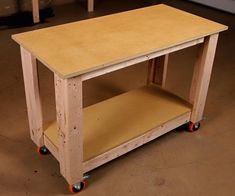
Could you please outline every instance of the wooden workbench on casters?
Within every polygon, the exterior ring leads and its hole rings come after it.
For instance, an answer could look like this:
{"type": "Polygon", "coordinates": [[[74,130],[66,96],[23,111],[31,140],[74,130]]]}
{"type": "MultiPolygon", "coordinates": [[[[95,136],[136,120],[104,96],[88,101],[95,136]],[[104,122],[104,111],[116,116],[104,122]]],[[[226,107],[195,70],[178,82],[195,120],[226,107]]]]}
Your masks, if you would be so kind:
{"type": "Polygon", "coordinates": [[[45,145],[57,159],[60,164],[61,173],[70,185],[82,181],[84,173],[101,165],[150,141],[187,122],[198,123],[202,118],[216,47],[219,32],[226,30],[226,26],[217,23],[161,4],[159,5],[67,24],[19,34],[12,36],[14,40],[20,44],[22,57],[26,96],[29,119],[31,138],[39,147],[45,145]],[[88,107],[82,109],[82,85],[83,81],[147,60],[149,60],[147,85],[88,107]],[[188,102],[164,90],[167,71],[168,53],[199,44],[198,58],[196,62],[188,102]],[[36,58],[54,72],[55,82],[57,121],[47,124],[43,122],[37,76],[36,58]]]}

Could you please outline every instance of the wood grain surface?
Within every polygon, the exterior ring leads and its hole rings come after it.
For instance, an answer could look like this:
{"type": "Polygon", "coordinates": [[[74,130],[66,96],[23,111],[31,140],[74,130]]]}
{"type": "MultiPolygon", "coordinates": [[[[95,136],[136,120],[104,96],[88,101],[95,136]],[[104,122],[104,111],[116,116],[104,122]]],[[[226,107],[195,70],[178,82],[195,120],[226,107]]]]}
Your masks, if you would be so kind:
{"type": "MultiPolygon", "coordinates": [[[[134,90],[128,92],[88,107],[83,109],[83,124],[84,146],[84,161],[88,160],[130,140],[142,135],[150,130],[182,115],[191,111],[191,106],[185,101],[155,86],[151,85],[134,90]]],[[[56,121],[47,126],[45,133],[46,137],[50,139],[53,144],[58,147],[59,143],[58,133],[56,123],[56,121]]]]}
{"type": "Polygon", "coordinates": [[[147,54],[154,52],[189,41],[226,30],[226,26],[162,4],[158,5],[115,14],[66,24],[14,35],[11,37],[17,42],[25,48],[50,69],[62,77],[67,78],[79,75],[127,60],[133,59],[138,56],[147,54]]]}

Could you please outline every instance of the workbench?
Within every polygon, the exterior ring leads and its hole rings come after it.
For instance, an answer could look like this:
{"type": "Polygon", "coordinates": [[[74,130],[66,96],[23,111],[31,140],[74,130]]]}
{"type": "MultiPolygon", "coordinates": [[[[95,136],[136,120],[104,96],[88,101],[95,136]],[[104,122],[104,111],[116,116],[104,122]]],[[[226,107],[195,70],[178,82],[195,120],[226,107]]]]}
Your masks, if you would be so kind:
{"type": "Polygon", "coordinates": [[[189,131],[193,131],[199,128],[199,124],[202,119],[219,32],[227,30],[226,26],[165,5],[158,5],[72,23],[42,29],[14,35],[11,37],[20,45],[30,132],[31,138],[38,147],[40,154],[46,154],[49,150],[59,162],[61,173],[70,185],[70,191],[79,192],[84,186],[83,175],[87,172],[136,148],[182,125],[189,123],[189,131]],[[82,95],[83,81],[139,63],[145,61],[149,61],[146,85],[93,105],[83,108],[82,95]],[[167,70],[168,54],[198,44],[198,54],[195,66],[188,100],[184,100],[165,89],[165,85],[167,70]],[[38,82],[37,63],[36,59],[40,61],[54,73],[55,96],[56,102],[56,120],[48,125],[43,120],[38,82]]]}
{"type": "MultiPolygon", "coordinates": [[[[38,23],[40,22],[39,9],[40,9],[39,6],[39,0],[32,0],[32,9],[33,21],[34,23],[38,23]]],[[[89,12],[93,12],[94,10],[94,0],[87,0],[88,13],[89,12]]]]}

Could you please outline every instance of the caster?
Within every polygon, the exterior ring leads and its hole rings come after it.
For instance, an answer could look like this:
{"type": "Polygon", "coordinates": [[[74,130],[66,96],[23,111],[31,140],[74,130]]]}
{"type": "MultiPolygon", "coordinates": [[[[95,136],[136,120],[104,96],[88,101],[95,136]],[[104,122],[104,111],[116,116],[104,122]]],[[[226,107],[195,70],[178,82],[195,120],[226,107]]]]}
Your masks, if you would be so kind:
{"type": "Polygon", "coordinates": [[[189,122],[188,127],[188,131],[191,132],[197,131],[200,127],[200,122],[195,123],[189,122]]]}
{"type": "Polygon", "coordinates": [[[86,186],[86,182],[84,181],[81,182],[77,184],[71,185],[69,185],[69,189],[70,193],[78,193],[82,191],[85,187],[86,186]]]}
{"type": "Polygon", "coordinates": [[[37,151],[40,155],[45,155],[49,154],[49,150],[44,146],[40,147],[39,148],[38,146],[37,151]]]}

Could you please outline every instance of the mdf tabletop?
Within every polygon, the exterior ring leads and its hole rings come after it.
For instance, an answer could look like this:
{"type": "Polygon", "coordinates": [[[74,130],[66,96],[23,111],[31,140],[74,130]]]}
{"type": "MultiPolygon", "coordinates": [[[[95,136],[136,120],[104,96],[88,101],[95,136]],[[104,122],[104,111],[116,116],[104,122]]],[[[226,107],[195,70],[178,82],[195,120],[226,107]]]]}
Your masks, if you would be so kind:
{"type": "Polygon", "coordinates": [[[37,146],[40,154],[50,153],[59,161],[61,174],[68,180],[70,192],[80,192],[85,186],[84,177],[85,173],[138,147],[184,124],[188,125],[188,130],[192,132],[199,129],[205,104],[219,33],[227,29],[227,26],[202,18],[162,4],[154,6],[67,24],[57,26],[14,35],[12,37],[21,47],[21,55],[30,133],[31,138],[37,146]],[[148,61],[148,73],[146,85],[93,105],[83,108],[82,99],[83,81],[144,61],[148,61]],[[184,100],[165,89],[169,53],[189,47],[194,45],[199,45],[188,99],[184,100]],[[56,121],[49,123],[43,121],[37,69],[37,59],[54,72],[54,77],[56,108],[56,121]]]}
{"type": "Polygon", "coordinates": [[[185,12],[165,5],[158,5],[149,7],[121,13],[81,21],[37,30],[12,36],[12,38],[36,57],[50,69],[62,77],[67,78],[79,75],[131,59],[141,55],[145,55],[200,38],[225,30],[226,26],[208,20],[185,12]]]}

